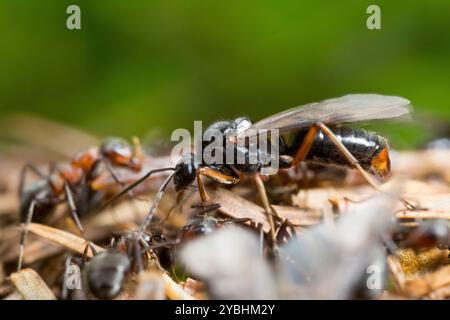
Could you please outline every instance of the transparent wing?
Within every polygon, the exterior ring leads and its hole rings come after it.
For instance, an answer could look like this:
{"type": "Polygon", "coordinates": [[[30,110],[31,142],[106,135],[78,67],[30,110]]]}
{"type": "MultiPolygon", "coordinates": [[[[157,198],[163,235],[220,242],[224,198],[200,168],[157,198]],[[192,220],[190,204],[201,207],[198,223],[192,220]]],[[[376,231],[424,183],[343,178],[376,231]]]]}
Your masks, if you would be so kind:
{"type": "Polygon", "coordinates": [[[264,129],[278,129],[281,134],[296,129],[308,127],[317,122],[321,122],[327,124],[336,124],[355,123],[394,118],[405,116],[409,114],[412,108],[409,100],[396,96],[388,96],[376,94],[351,94],[340,97],[326,100],[321,102],[308,104],[290,109],[264,119],[254,124],[247,130],[237,136],[238,139],[257,135],[259,130],[264,129]]]}

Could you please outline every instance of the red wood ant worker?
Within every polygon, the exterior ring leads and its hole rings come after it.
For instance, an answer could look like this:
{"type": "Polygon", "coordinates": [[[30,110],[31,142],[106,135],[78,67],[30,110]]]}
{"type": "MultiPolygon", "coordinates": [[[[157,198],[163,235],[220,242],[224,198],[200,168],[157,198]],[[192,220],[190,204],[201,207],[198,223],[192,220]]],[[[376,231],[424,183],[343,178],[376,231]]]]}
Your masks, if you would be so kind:
{"type": "Polygon", "coordinates": [[[22,224],[22,228],[18,266],[18,270],[22,268],[24,248],[29,225],[32,220],[41,221],[60,203],[67,202],[71,216],[83,237],[86,238],[85,233],[80,221],[79,216],[91,211],[98,206],[103,199],[103,195],[93,188],[92,184],[102,171],[102,166],[110,173],[117,183],[122,185],[114,172],[114,167],[125,167],[137,172],[141,170],[143,159],[143,154],[138,138],[133,138],[133,147],[126,141],[120,138],[106,138],[99,148],[91,148],[76,155],[68,165],[51,165],[47,175],[35,166],[27,163],[22,170],[19,185],[20,213],[20,220],[22,224]],[[25,187],[26,174],[29,169],[40,178],[25,187]]]}

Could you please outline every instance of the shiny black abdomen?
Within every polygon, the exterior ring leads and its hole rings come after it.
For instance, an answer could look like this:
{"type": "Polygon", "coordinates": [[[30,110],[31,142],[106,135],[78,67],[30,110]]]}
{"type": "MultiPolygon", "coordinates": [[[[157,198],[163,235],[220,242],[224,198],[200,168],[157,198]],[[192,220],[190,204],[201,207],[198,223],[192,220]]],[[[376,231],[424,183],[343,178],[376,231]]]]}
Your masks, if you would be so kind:
{"type": "MultiPolygon", "coordinates": [[[[357,127],[332,127],[330,128],[338,139],[347,149],[360,163],[365,170],[369,170],[373,158],[382,150],[387,146],[386,139],[373,132],[357,127]]],[[[314,140],[311,148],[305,160],[330,165],[348,166],[348,163],[333,143],[323,132],[319,131],[314,140]]],[[[296,153],[302,144],[308,129],[304,129],[292,134],[291,141],[287,146],[285,153],[294,157],[296,153]]]]}

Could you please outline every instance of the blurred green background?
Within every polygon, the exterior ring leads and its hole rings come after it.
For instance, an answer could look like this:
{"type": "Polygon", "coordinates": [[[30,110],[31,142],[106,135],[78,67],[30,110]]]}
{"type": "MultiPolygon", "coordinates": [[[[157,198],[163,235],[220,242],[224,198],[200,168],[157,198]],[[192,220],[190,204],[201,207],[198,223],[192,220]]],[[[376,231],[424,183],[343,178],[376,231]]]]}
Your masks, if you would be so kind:
{"type": "Polygon", "coordinates": [[[416,108],[418,124],[384,126],[383,130],[397,148],[416,147],[431,137],[441,135],[441,131],[429,131],[441,125],[445,128],[450,117],[450,4],[449,0],[415,1],[266,1],[262,0],[234,1],[167,0],[163,1],[72,1],[56,0],[34,1],[2,0],[0,4],[0,117],[13,112],[23,112],[62,122],[99,135],[144,136],[150,129],[160,128],[167,134],[177,127],[193,128],[193,120],[212,121],[246,114],[255,120],[296,105],[354,92],[372,92],[404,96],[412,101],[416,108]],[[382,30],[368,30],[366,26],[367,8],[371,3],[381,6],[382,30]],[[81,8],[81,30],[67,30],[66,25],[68,4],[78,4],[81,8]]]}

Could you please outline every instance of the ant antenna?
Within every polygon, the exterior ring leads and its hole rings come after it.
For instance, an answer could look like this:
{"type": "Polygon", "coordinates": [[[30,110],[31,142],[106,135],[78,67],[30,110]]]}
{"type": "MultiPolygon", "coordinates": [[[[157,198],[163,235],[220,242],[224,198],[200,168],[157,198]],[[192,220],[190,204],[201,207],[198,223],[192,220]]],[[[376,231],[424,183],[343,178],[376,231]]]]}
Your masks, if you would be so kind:
{"type": "Polygon", "coordinates": [[[150,223],[152,219],[158,205],[167,187],[172,179],[176,174],[179,171],[172,168],[170,169],[175,170],[164,182],[161,186],[158,192],[148,213],[145,219],[139,228],[137,236],[137,239],[140,239],[150,223]]]}
{"type": "Polygon", "coordinates": [[[130,191],[131,190],[144,181],[153,174],[156,173],[168,171],[173,171],[176,169],[172,167],[167,167],[165,168],[154,169],[149,171],[143,176],[133,183],[126,187],[112,198],[105,203],[101,209],[105,208],[114,202],[119,198],[130,191]]]}
{"type": "Polygon", "coordinates": [[[167,221],[175,209],[180,206],[186,201],[194,194],[195,190],[193,190],[185,196],[186,194],[186,190],[183,190],[178,193],[177,198],[175,203],[170,209],[166,217],[165,217],[155,225],[161,225],[167,221]]]}

